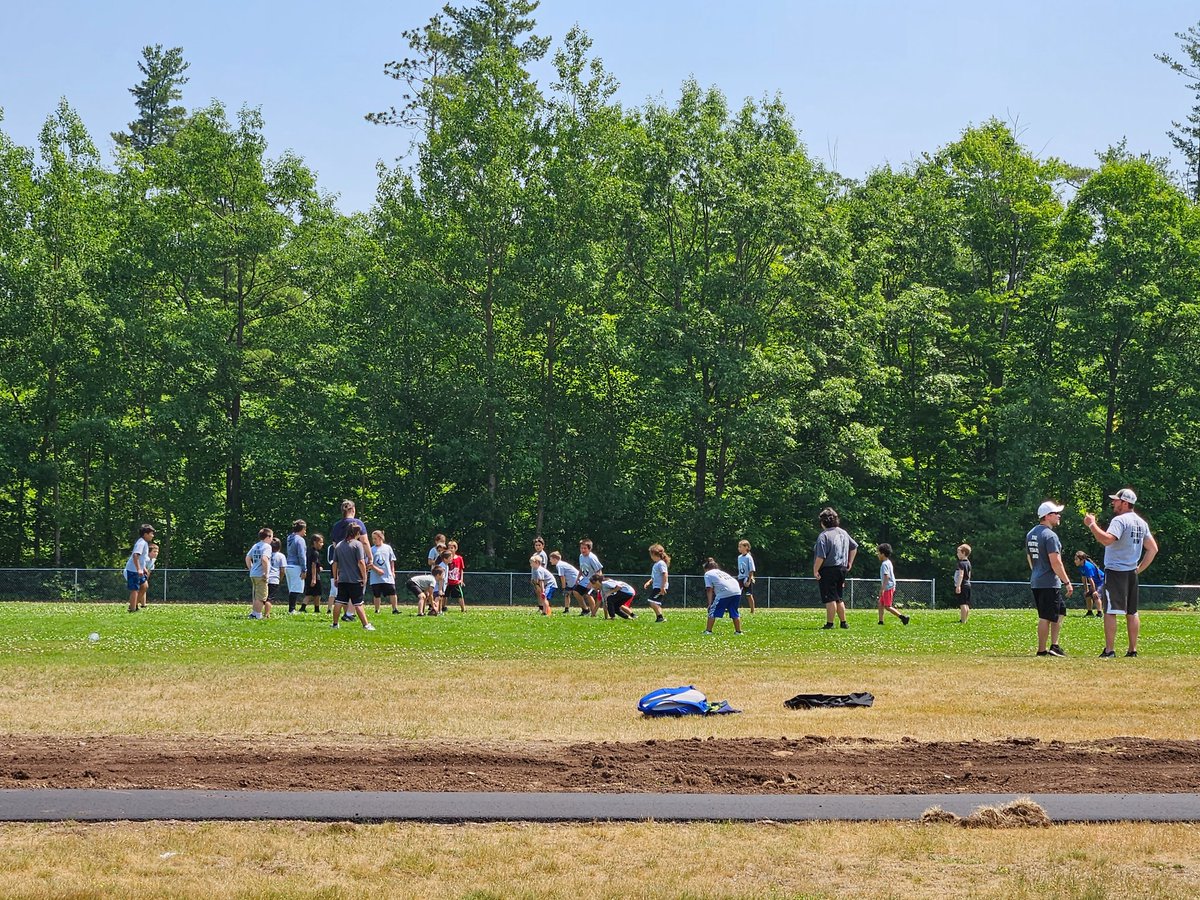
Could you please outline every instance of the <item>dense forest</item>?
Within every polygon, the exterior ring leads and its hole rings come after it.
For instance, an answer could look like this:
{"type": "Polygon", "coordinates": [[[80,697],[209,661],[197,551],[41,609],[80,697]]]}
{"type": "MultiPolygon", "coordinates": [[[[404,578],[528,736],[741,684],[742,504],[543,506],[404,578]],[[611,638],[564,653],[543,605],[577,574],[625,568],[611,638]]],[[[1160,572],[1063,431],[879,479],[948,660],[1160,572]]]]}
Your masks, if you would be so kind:
{"type": "MultiPolygon", "coordinates": [[[[852,181],[814,160],[778,97],[732,103],[716,88],[685,82],[672,101],[625,109],[614,101],[616,83],[580,29],[555,42],[537,35],[536,2],[484,0],[453,7],[404,35],[406,56],[384,68],[396,81],[397,107],[367,116],[414,146],[402,163],[381,169],[376,203],[364,214],[342,215],[297,154],[269,155],[258,111],[184,107],[187,63],[180,48],[146,47],[129,123],[109,164],[67,100],[49,116],[34,148],[0,135],[0,566],[118,565],[140,521],[155,523],[167,566],[238,565],[259,525],[284,529],[298,516],[324,530],[344,496],[408,558],[438,530],[457,537],[472,569],[522,567],[534,532],[569,550],[586,535],[614,569],[645,567],[645,546],[662,540],[683,572],[710,553],[731,562],[738,537],[749,537],[765,574],[807,573],[820,507],[832,503],[861,542],[891,541],[904,575],[945,574],[960,540],[975,545],[978,578],[1024,578],[1023,537],[1042,498],[1064,501],[1064,542],[1096,550],[1078,520],[1118,487],[1133,484],[1163,549],[1148,581],[1200,579],[1200,246],[1195,166],[1176,177],[1167,163],[1116,145],[1089,162],[1039,158],[1003,120],[966,126],[956,142],[852,181]],[[552,83],[537,83],[530,71],[552,60],[552,83]]],[[[1194,150],[1196,120],[1171,133],[1194,150]]],[[[1170,63],[1195,78],[1197,57],[1170,63]]]]}

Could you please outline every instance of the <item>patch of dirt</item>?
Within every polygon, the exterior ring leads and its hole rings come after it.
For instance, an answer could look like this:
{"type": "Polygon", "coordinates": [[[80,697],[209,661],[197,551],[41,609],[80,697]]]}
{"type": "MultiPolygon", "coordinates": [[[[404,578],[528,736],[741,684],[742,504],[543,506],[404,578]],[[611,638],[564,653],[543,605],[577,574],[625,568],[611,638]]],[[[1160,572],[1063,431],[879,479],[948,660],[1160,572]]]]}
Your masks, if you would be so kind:
{"type": "Polygon", "coordinates": [[[1019,738],[993,742],[922,742],[906,738],[899,742],[813,736],[794,739],[698,739],[635,742],[492,744],[417,742],[359,739],[354,743],[304,735],[247,739],[20,735],[0,738],[0,788],[156,788],[298,790],[641,792],[820,794],[1111,792],[1189,792],[1200,782],[1200,742],[1125,737],[1072,743],[1019,738]]]}

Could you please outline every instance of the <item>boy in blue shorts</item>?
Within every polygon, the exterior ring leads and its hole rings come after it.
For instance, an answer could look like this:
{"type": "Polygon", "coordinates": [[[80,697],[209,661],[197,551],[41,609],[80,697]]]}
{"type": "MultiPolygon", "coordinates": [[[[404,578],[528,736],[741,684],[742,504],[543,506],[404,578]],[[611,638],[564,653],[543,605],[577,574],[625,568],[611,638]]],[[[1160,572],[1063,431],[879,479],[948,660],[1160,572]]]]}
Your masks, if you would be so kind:
{"type": "Polygon", "coordinates": [[[704,579],[708,604],[708,616],[705,633],[711,636],[716,619],[728,614],[734,626],[735,634],[743,634],[742,630],[739,606],[742,590],[737,580],[731,575],[721,570],[714,558],[708,558],[704,564],[704,579]]]}

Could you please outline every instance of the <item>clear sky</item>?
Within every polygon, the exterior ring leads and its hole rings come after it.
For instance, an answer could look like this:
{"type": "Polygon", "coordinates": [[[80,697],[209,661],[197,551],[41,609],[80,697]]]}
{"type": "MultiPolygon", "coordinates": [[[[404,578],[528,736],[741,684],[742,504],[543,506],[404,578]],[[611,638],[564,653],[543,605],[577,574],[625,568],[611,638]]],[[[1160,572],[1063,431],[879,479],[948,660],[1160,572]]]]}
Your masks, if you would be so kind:
{"type": "MultiPolygon", "coordinates": [[[[1089,165],[1098,151],[1127,136],[1131,151],[1167,155],[1170,120],[1184,118],[1193,101],[1182,78],[1152,57],[1156,51],[1178,54],[1177,33],[1200,20],[1200,5],[1172,0],[1040,0],[1010,0],[1009,4],[865,0],[715,2],[711,0],[542,0],[537,31],[558,41],[577,22],[594,38],[594,49],[621,83],[619,99],[628,107],[652,98],[673,102],[685,77],[722,88],[732,104],[780,91],[812,155],[854,178],[885,162],[898,165],[953,140],[968,125],[995,116],[1016,123],[1031,151],[1089,165]]],[[[383,63],[406,55],[400,31],[423,24],[443,5],[435,0],[293,0],[194,0],[188,4],[142,0],[6,2],[0,17],[0,104],[6,117],[0,127],[18,143],[29,145],[61,96],[69,99],[105,153],[111,151],[110,131],[123,129],[134,113],[129,87],[141,78],[136,66],[144,45],[182,46],[191,67],[182,102],[191,109],[218,98],[233,110],[244,104],[262,106],[272,155],[291,148],[317,171],[321,189],[339,195],[343,211],[365,210],[374,199],[377,160],[392,163],[409,148],[408,133],[365,123],[363,114],[399,103],[400,85],[382,74],[383,63]]]]}

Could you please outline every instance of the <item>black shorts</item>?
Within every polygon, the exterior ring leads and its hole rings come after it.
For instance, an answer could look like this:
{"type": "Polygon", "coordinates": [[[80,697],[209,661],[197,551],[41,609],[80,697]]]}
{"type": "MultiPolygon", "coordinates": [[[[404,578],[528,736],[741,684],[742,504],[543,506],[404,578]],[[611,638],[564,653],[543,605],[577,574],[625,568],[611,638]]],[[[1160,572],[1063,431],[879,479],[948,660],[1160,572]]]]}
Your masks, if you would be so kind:
{"type": "Polygon", "coordinates": [[[323,592],[320,583],[315,584],[305,584],[304,596],[321,597],[323,592]]]}
{"type": "Polygon", "coordinates": [[[406,584],[406,589],[414,596],[419,598],[423,595],[424,591],[418,584],[410,580],[406,584]]]}
{"type": "Polygon", "coordinates": [[[1066,604],[1059,588],[1032,588],[1032,592],[1039,619],[1054,622],[1066,615],[1066,604]]]}
{"type": "Polygon", "coordinates": [[[278,601],[282,598],[283,591],[282,586],[278,583],[273,584],[268,584],[268,601],[273,603],[278,601]]]}
{"type": "Polygon", "coordinates": [[[665,592],[660,588],[652,588],[647,601],[661,604],[665,602],[665,592]]]}
{"type": "Polygon", "coordinates": [[[616,591],[609,595],[605,601],[607,610],[610,616],[615,617],[619,608],[631,602],[635,595],[624,591],[616,591]]]}
{"type": "Polygon", "coordinates": [[[571,588],[571,592],[575,593],[585,598],[593,595],[595,591],[585,584],[577,584],[571,588]]]}
{"type": "Polygon", "coordinates": [[[754,591],[754,584],[749,582],[744,582],[740,581],[741,589],[741,595],[743,599],[753,595],[754,591]]]}
{"type": "Polygon", "coordinates": [[[822,603],[842,602],[846,576],[846,566],[824,566],[819,569],[819,586],[822,603]]]}
{"type": "Polygon", "coordinates": [[[463,599],[464,597],[462,585],[461,583],[457,584],[452,584],[447,586],[445,596],[450,599],[463,599]]]}
{"type": "Polygon", "coordinates": [[[362,605],[364,594],[364,585],[360,582],[355,582],[347,583],[339,582],[337,586],[338,590],[336,600],[337,603],[352,605],[362,605]]]}
{"type": "Polygon", "coordinates": [[[970,584],[963,584],[961,587],[961,591],[954,596],[959,605],[970,605],[972,596],[972,589],[970,584]]]}
{"type": "Polygon", "coordinates": [[[1106,570],[1104,583],[1101,588],[1101,594],[1104,599],[1104,610],[1105,614],[1124,615],[1138,615],[1138,576],[1135,570],[1122,571],[1118,570],[1106,570]]]}
{"type": "Polygon", "coordinates": [[[374,598],[378,599],[384,597],[396,596],[396,588],[394,584],[390,583],[376,583],[371,585],[371,588],[374,598]]]}

